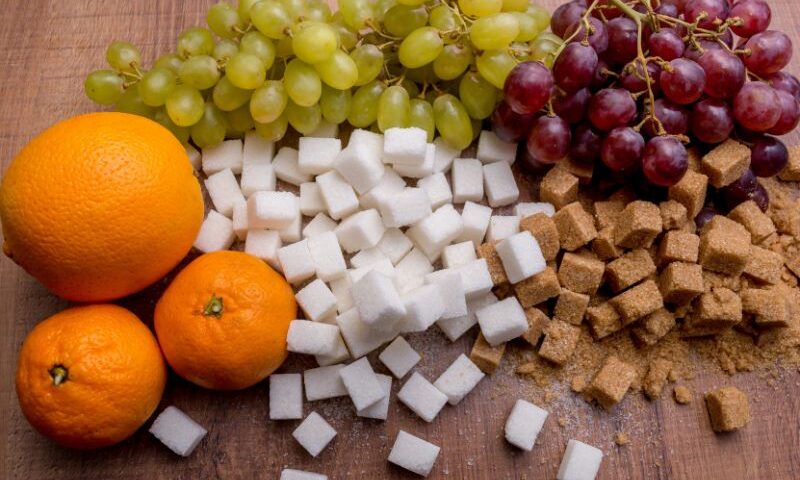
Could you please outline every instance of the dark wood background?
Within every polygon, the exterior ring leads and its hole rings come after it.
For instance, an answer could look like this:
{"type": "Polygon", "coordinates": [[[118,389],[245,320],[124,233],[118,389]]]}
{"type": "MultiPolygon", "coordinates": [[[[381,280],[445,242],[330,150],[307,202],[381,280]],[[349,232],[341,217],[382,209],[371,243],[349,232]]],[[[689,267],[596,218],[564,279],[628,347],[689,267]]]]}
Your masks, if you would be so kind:
{"type": "MultiPolygon", "coordinates": [[[[568,393],[544,405],[544,390],[515,376],[508,364],[484,382],[456,408],[446,407],[434,422],[426,425],[393,398],[387,423],[355,418],[347,398],[305,405],[306,414],[315,408],[337,428],[338,436],[318,459],[312,459],[289,435],[299,422],[269,422],[267,382],[245,391],[234,393],[208,392],[172,377],[161,405],[176,404],[209,430],[209,435],[187,460],[174,455],[146,432],[146,427],[123,444],[97,452],[81,453],[59,448],[32,430],[18,408],[13,382],[17,353],[23,339],[36,323],[66,306],[5,257],[0,260],[0,473],[3,478],[37,479],[176,478],[276,478],[285,466],[326,473],[331,478],[407,478],[411,476],[385,462],[392,442],[401,428],[443,447],[430,478],[554,479],[567,440],[573,437],[604,449],[605,455],[599,479],[788,479],[800,477],[800,386],[798,372],[786,372],[776,386],[754,373],[733,377],[702,373],[689,383],[696,396],[692,405],[678,406],[669,397],[650,404],[640,395],[631,395],[612,413],[603,412],[568,393]],[[726,384],[734,384],[750,394],[753,422],[741,432],[730,435],[713,435],[699,393],[726,384]],[[532,453],[522,453],[508,446],[502,438],[503,422],[516,398],[527,398],[552,411],[532,453]],[[615,447],[612,436],[620,430],[630,434],[631,445],[615,447]]],[[[148,60],[174,46],[177,33],[186,27],[202,23],[211,0],[4,0],[0,9],[0,158],[4,167],[33,135],[60,119],[96,109],[82,94],[84,74],[103,65],[105,46],[117,38],[137,43],[148,60]]],[[[428,379],[436,378],[459,353],[469,351],[474,332],[452,345],[437,331],[410,340],[424,356],[419,368],[428,379]]],[[[795,0],[771,0],[774,28],[786,31],[800,44],[800,17],[795,0]]],[[[163,282],[145,292],[123,302],[148,322],[163,282]]],[[[282,370],[298,372],[310,365],[294,358],[282,370]]],[[[560,0],[542,0],[547,7],[554,8],[560,0]]],[[[791,69],[800,74],[796,58],[791,69]]]]}

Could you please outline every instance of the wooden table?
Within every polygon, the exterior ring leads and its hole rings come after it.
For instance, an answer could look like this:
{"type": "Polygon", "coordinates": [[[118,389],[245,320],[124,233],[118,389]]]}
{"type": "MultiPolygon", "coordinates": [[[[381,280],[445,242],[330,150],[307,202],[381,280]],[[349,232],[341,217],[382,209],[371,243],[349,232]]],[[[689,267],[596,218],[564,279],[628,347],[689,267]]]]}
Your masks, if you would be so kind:
{"type": "MultiPolygon", "coordinates": [[[[311,459],[289,435],[298,422],[268,422],[266,382],[241,393],[208,392],[172,377],[161,405],[175,404],[209,429],[209,434],[191,458],[177,458],[143,429],[123,444],[102,451],[82,453],[61,449],[31,430],[18,409],[13,382],[17,352],[24,337],[38,321],[66,307],[6,257],[0,259],[0,433],[0,477],[32,479],[181,478],[276,478],[284,466],[328,473],[331,478],[408,478],[407,474],[385,462],[391,445],[400,427],[443,447],[430,478],[554,479],[567,439],[576,438],[602,448],[606,454],[599,479],[787,479],[800,477],[800,385],[797,372],[787,373],[785,382],[775,389],[757,375],[721,376],[701,373],[690,385],[697,394],[719,385],[734,384],[750,394],[753,420],[745,430],[732,435],[713,435],[701,401],[679,407],[669,398],[649,404],[639,395],[631,395],[612,413],[604,413],[567,393],[547,406],[552,412],[532,453],[522,453],[509,447],[502,438],[502,425],[511,406],[519,396],[543,403],[543,390],[511,374],[509,367],[483,382],[456,408],[447,407],[432,424],[425,424],[393,399],[387,423],[355,419],[345,398],[306,406],[306,414],[315,409],[329,419],[340,434],[318,460],[311,459]],[[631,434],[632,445],[615,447],[612,436],[619,430],[631,434]],[[561,416],[569,421],[563,428],[555,420],[561,416]]],[[[148,60],[174,46],[177,35],[183,28],[204,23],[205,11],[214,1],[118,0],[5,0],[0,11],[0,153],[4,167],[32,136],[60,119],[96,109],[84,96],[82,86],[85,73],[103,65],[104,49],[114,39],[128,39],[139,46],[148,60]]],[[[428,378],[434,378],[460,353],[469,349],[475,333],[451,345],[436,331],[411,341],[425,355],[419,370],[428,378]]],[[[800,18],[795,0],[771,0],[774,28],[788,32],[800,45],[800,18]]],[[[148,322],[162,284],[123,302],[148,322]]],[[[283,369],[298,372],[307,366],[294,359],[283,369]]],[[[553,9],[560,1],[546,0],[542,3],[553,9]]],[[[795,58],[793,72],[800,72],[795,58]]]]}

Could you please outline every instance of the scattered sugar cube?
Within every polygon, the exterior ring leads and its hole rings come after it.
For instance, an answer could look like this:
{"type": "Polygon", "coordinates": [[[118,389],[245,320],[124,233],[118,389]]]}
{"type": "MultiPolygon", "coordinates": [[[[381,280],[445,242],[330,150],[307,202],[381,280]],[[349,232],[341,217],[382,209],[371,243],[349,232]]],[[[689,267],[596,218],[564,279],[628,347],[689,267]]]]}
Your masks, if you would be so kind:
{"type": "Polygon", "coordinates": [[[358,417],[368,418],[380,420],[386,420],[388,416],[388,410],[391,394],[392,379],[391,376],[380,374],[376,374],[376,375],[385,395],[382,399],[370,406],[356,412],[358,417]]]}
{"type": "Polygon", "coordinates": [[[295,294],[297,302],[306,314],[307,318],[313,321],[319,321],[336,313],[337,299],[325,283],[321,279],[316,279],[295,294]]]}
{"type": "Polygon", "coordinates": [[[267,160],[267,163],[259,163],[245,162],[242,169],[241,182],[241,190],[245,197],[249,197],[257,191],[274,191],[276,188],[276,176],[272,165],[267,160]]]}
{"type": "Polygon", "coordinates": [[[531,451],[549,413],[534,404],[518,398],[505,424],[505,437],[508,442],[521,449],[527,451],[531,451]]]}
{"type": "Polygon", "coordinates": [[[324,323],[305,320],[294,320],[290,323],[287,338],[287,349],[289,352],[313,355],[327,355],[331,354],[335,351],[338,341],[339,329],[337,326],[324,323]]]}
{"type": "Polygon", "coordinates": [[[528,329],[528,325],[527,318],[523,309],[518,300],[514,297],[510,297],[494,304],[484,307],[476,312],[476,315],[482,332],[487,342],[493,347],[510,340],[516,338],[525,333],[528,329]]]}
{"type": "Polygon", "coordinates": [[[388,458],[388,461],[405,469],[422,476],[426,478],[432,469],[440,451],[440,447],[412,435],[404,431],[400,430],[388,458]]]}
{"type": "Polygon", "coordinates": [[[326,138],[300,137],[298,144],[298,167],[301,173],[312,175],[319,175],[333,169],[336,158],[342,149],[341,140],[334,138],[326,138]]]}
{"type": "Polygon", "coordinates": [[[337,172],[360,194],[366,193],[379,184],[384,174],[384,166],[380,155],[376,155],[372,144],[361,142],[352,142],[337,155],[334,166],[337,172]]]}
{"type": "Polygon", "coordinates": [[[220,213],[228,217],[232,217],[234,205],[240,202],[244,202],[245,198],[233,173],[229,167],[216,173],[209,175],[205,181],[205,185],[215,209],[220,213]]]}
{"type": "Polygon", "coordinates": [[[176,454],[185,457],[189,456],[207,433],[207,431],[183,412],[174,406],[170,406],[161,412],[151,426],[149,432],[176,454]]]}
{"type": "Polygon", "coordinates": [[[402,336],[398,336],[395,340],[388,345],[381,353],[378,357],[381,361],[391,372],[395,377],[400,378],[404,377],[422,358],[409,344],[402,336]]]}
{"type": "Polygon", "coordinates": [[[429,423],[437,416],[448,400],[447,396],[439,390],[419,373],[415,371],[410,378],[400,390],[397,395],[398,399],[422,419],[429,423]]]}
{"type": "Polygon", "coordinates": [[[448,401],[450,405],[457,405],[467,394],[473,390],[485,375],[467,356],[462,353],[440,376],[434,383],[434,386],[448,397],[448,401]]]}
{"type": "Polygon", "coordinates": [[[396,228],[388,228],[385,232],[377,247],[382,253],[388,257],[395,266],[402,260],[413,247],[413,242],[400,230],[396,228]]]}
{"type": "Polygon", "coordinates": [[[295,284],[300,283],[311,277],[315,274],[315,265],[308,246],[308,240],[303,240],[293,244],[279,248],[277,253],[283,274],[289,282],[295,284]]]}
{"type": "Polygon", "coordinates": [[[445,319],[454,318],[466,315],[467,309],[466,298],[463,285],[460,274],[457,271],[449,269],[444,269],[430,273],[425,276],[425,283],[437,286],[445,307],[439,319],[445,319]]]}
{"type": "Polygon", "coordinates": [[[366,193],[361,195],[359,200],[360,204],[363,209],[374,208],[379,208],[381,204],[391,200],[392,194],[402,191],[406,186],[406,182],[401,178],[399,174],[389,167],[384,167],[384,173],[377,185],[376,185],[366,193]]]}
{"type": "Polygon", "coordinates": [[[497,242],[509,237],[519,232],[520,230],[520,217],[516,216],[509,216],[493,215],[490,219],[489,225],[486,238],[488,242],[497,242]]]}
{"type": "Polygon", "coordinates": [[[406,232],[408,236],[429,258],[434,257],[459,236],[463,229],[463,222],[461,216],[455,209],[452,204],[445,204],[430,215],[413,226],[406,232]]]}
{"type": "Polygon", "coordinates": [[[409,165],[395,164],[394,167],[395,171],[403,177],[420,179],[433,174],[435,161],[435,145],[429,142],[426,147],[426,152],[423,162],[419,165],[409,165]]]}
{"type": "MultiPolygon", "coordinates": [[[[340,331],[340,334],[337,339],[337,343],[333,353],[325,355],[315,355],[315,360],[320,367],[328,366],[344,362],[350,359],[351,357],[340,331]]],[[[335,316],[330,316],[321,320],[322,322],[330,324],[335,324],[335,316]]]]}
{"type": "Polygon", "coordinates": [[[561,462],[557,476],[557,480],[591,480],[595,479],[601,465],[603,454],[601,450],[576,440],[569,440],[567,447],[561,462]]]}
{"type": "Polygon", "coordinates": [[[300,374],[272,374],[269,378],[269,418],[272,420],[278,420],[299,419],[303,418],[302,379],[300,374]]]}
{"type": "Polygon", "coordinates": [[[264,230],[253,230],[248,233],[244,250],[245,252],[265,261],[271,266],[276,269],[280,267],[280,263],[278,259],[278,251],[282,246],[282,242],[278,233],[274,231],[264,230]]]}
{"type": "Polygon", "coordinates": [[[470,241],[465,241],[460,243],[450,245],[444,248],[442,256],[443,265],[447,268],[456,268],[469,262],[477,259],[477,255],[475,249],[475,245],[470,241]]]}
{"type": "Polygon", "coordinates": [[[388,258],[384,258],[366,266],[353,269],[348,271],[348,274],[353,284],[357,282],[366,275],[369,271],[374,270],[379,272],[385,275],[391,279],[394,279],[396,275],[395,269],[391,262],[388,258]]]}
{"type": "Polygon", "coordinates": [[[329,171],[317,177],[316,181],[319,187],[321,195],[326,205],[328,213],[333,220],[338,220],[347,216],[357,211],[359,207],[358,199],[352,187],[340,174],[335,171],[329,171]]]}
{"type": "Polygon", "coordinates": [[[321,138],[337,138],[339,129],[337,124],[331,123],[327,121],[323,118],[320,122],[318,127],[314,131],[309,134],[310,137],[321,138]]]}
{"type": "Polygon", "coordinates": [[[303,215],[313,217],[326,210],[327,208],[321,195],[319,186],[314,182],[301,183],[299,192],[300,210],[303,215]]]}
{"type": "Polygon", "coordinates": [[[504,161],[487,164],[483,166],[484,188],[489,205],[494,208],[513,204],[519,197],[519,191],[510,164],[504,161]]]}
{"type": "Polygon", "coordinates": [[[451,147],[442,137],[438,137],[433,142],[436,147],[436,154],[434,164],[434,173],[447,173],[451,167],[454,159],[460,155],[460,151],[451,147]]]}
{"type": "Polygon", "coordinates": [[[382,238],[386,229],[380,216],[377,210],[373,209],[369,209],[355,213],[342,221],[335,230],[338,240],[342,247],[346,252],[351,253],[370,248],[375,247],[382,238]]]}
{"type": "Polygon", "coordinates": [[[424,162],[427,146],[427,133],[423,129],[413,127],[409,128],[389,128],[384,133],[383,156],[384,161],[391,164],[416,166],[420,165],[424,162]]]}
{"type": "Polygon", "coordinates": [[[302,230],[302,217],[299,213],[289,226],[278,230],[279,236],[282,242],[289,243],[293,243],[301,240],[302,236],[301,234],[302,230]]]}
{"type": "Polygon", "coordinates": [[[468,201],[479,202],[483,199],[484,194],[483,181],[483,166],[480,160],[474,159],[455,159],[453,163],[451,177],[452,175],[453,202],[457,204],[464,203],[468,201]]]}
{"type": "Polygon", "coordinates": [[[315,401],[344,396],[349,395],[339,374],[340,370],[346,365],[340,364],[335,365],[326,366],[305,370],[303,374],[303,380],[305,388],[306,398],[309,401],[315,401]]]}
{"type": "Polygon", "coordinates": [[[496,245],[496,250],[501,260],[509,282],[515,284],[533,276],[545,270],[547,266],[544,257],[536,240],[529,231],[523,231],[507,238],[496,245]]]}
{"type": "Polygon", "coordinates": [[[493,131],[485,130],[480,133],[476,157],[484,163],[503,162],[510,164],[514,163],[516,158],[517,144],[502,141],[493,131]]]}
{"type": "Polygon", "coordinates": [[[298,150],[290,147],[282,147],[274,158],[272,164],[274,172],[278,179],[293,185],[298,186],[303,183],[312,181],[312,176],[300,171],[298,161],[298,150]]]}
{"type": "Polygon", "coordinates": [[[324,213],[319,213],[302,229],[302,235],[305,239],[322,233],[334,231],[337,225],[338,224],[324,213]]]}
{"type": "Polygon", "coordinates": [[[406,311],[406,315],[402,327],[402,332],[421,332],[425,331],[438,320],[440,319],[446,307],[444,301],[437,284],[427,284],[419,287],[411,291],[404,295],[403,300],[406,311]]]}
{"type": "Polygon", "coordinates": [[[326,475],[310,472],[287,468],[282,470],[279,480],[328,480],[328,477],[326,475]]]}
{"type": "Polygon", "coordinates": [[[313,236],[307,239],[309,250],[314,263],[317,276],[322,280],[327,282],[343,276],[346,272],[346,264],[337,238],[335,232],[326,232],[313,236]]]}
{"type": "Polygon", "coordinates": [[[351,292],[352,297],[362,321],[369,326],[386,331],[392,329],[396,324],[404,319],[406,312],[404,304],[392,280],[387,276],[375,270],[370,270],[358,281],[354,283],[351,292]]]}
{"type": "Polygon", "coordinates": [[[444,173],[435,173],[433,174],[422,178],[417,182],[417,186],[425,191],[430,201],[432,209],[436,209],[447,203],[451,203],[453,198],[450,186],[444,173]]]}
{"type": "Polygon", "coordinates": [[[233,222],[225,216],[214,210],[210,210],[200,229],[193,245],[198,250],[205,253],[214,251],[227,250],[233,243],[235,239],[235,233],[233,229],[233,222]]]}
{"type": "Polygon", "coordinates": [[[380,212],[384,222],[387,227],[402,227],[411,225],[429,216],[432,212],[430,201],[425,191],[420,188],[405,188],[401,191],[393,194],[390,202],[381,203],[380,208],[380,212]]]}
{"type": "Polygon", "coordinates": [[[424,276],[434,271],[434,269],[428,257],[418,248],[413,248],[396,266],[396,284],[401,294],[405,293],[424,284],[424,276]]]}
{"type": "Polygon", "coordinates": [[[469,201],[467,201],[462,210],[462,215],[463,229],[456,241],[469,241],[473,242],[475,248],[482,244],[488,228],[492,214],[492,208],[469,201]]]}
{"type": "Polygon", "coordinates": [[[376,245],[375,247],[363,249],[350,258],[351,267],[356,268],[361,268],[366,267],[384,260],[388,260],[391,265],[391,262],[376,245]]]}
{"type": "Polygon", "coordinates": [[[520,202],[515,205],[513,211],[515,215],[522,219],[539,213],[543,213],[551,218],[555,213],[555,208],[552,204],[544,202],[520,202]]]}
{"type": "Polygon", "coordinates": [[[262,192],[257,192],[248,199],[248,225],[250,229],[274,229],[279,230],[291,226],[297,219],[300,214],[299,200],[292,192],[264,191],[262,192]]]}
{"type": "Polygon", "coordinates": [[[383,154],[384,140],[384,135],[363,129],[356,129],[351,132],[349,140],[348,147],[359,145],[369,147],[372,156],[381,158],[383,154]]]}
{"type": "Polygon", "coordinates": [[[351,294],[351,289],[353,283],[349,275],[345,275],[329,282],[331,290],[337,300],[337,310],[340,314],[354,307],[354,303],[351,294]]]}
{"type": "Polygon", "coordinates": [[[477,323],[476,311],[484,307],[497,302],[498,300],[494,294],[489,293],[474,299],[467,303],[467,313],[461,316],[447,319],[444,318],[437,321],[437,325],[452,343],[459,338],[477,323]]]}
{"type": "Polygon", "coordinates": [[[243,142],[239,139],[225,141],[216,146],[203,149],[202,156],[202,164],[203,170],[206,175],[210,175],[229,168],[235,174],[241,173],[243,161],[243,142]]]}
{"type": "Polygon", "coordinates": [[[367,354],[375,350],[396,336],[396,331],[383,331],[372,328],[363,322],[360,317],[356,308],[353,308],[336,317],[336,323],[340,328],[341,334],[351,353],[354,358],[358,358],[367,354]]]}
{"type": "Polygon", "coordinates": [[[186,153],[192,167],[196,171],[200,171],[202,162],[201,153],[195,148],[191,145],[187,144],[185,147],[186,153]]]}
{"type": "Polygon", "coordinates": [[[240,240],[245,240],[248,232],[248,209],[247,202],[240,201],[235,204],[233,208],[232,220],[232,224],[235,235],[240,240]]]}
{"type": "Polygon", "coordinates": [[[467,301],[484,295],[490,292],[494,285],[491,278],[486,260],[481,258],[470,262],[456,269],[461,276],[467,301]]]}
{"type": "Polygon", "coordinates": [[[251,131],[245,135],[243,149],[243,166],[258,164],[271,164],[275,151],[275,146],[274,142],[269,141],[260,135],[255,131],[251,131]]]}
{"type": "Polygon", "coordinates": [[[336,435],[337,432],[330,425],[322,416],[315,412],[311,412],[301,424],[293,431],[292,436],[309,452],[313,457],[317,457],[321,451],[325,448],[336,435]]]}
{"type": "Polygon", "coordinates": [[[362,410],[374,404],[385,397],[385,391],[373,370],[366,356],[342,368],[339,372],[339,374],[352,401],[357,410],[362,410]]]}

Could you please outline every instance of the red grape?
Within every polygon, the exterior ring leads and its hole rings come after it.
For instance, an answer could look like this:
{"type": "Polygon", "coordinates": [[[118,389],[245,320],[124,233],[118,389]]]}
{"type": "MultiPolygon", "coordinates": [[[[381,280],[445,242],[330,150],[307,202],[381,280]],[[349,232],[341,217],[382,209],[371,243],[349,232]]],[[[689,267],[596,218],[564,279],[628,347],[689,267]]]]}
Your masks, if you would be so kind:
{"type": "Polygon", "coordinates": [[[553,76],[548,68],[540,62],[527,61],[518,64],[512,69],[507,78],[504,85],[505,100],[514,111],[520,114],[527,115],[536,113],[544,107],[550,98],[553,87],[553,76]]]}
{"type": "Polygon", "coordinates": [[[751,200],[758,186],[756,176],[749,168],[741,177],[730,184],[722,188],[721,192],[725,206],[729,211],[744,202],[751,200]]]}
{"type": "Polygon", "coordinates": [[[516,164],[521,165],[523,171],[531,175],[541,175],[551,168],[553,164],[544,163],[533,157],[532,157],[527,148],[518,148],[517,153],[516,164]]]}
{"type": "Polygon", "coordinates": [[[588,88],[584,88],[574,93],[570,94],[561,95],[553,99],[553,107],[556,114],[572,125],[579,123],[585,118],[591,94],[588,88]]]}
{"type": "Polygon", "coordinates": [[[567,28],[580,20],[588,8],[579,0],[575,0],[561,5],[553,13],[551,19],[551,29],[553,33],[564,39],[567,28]]]}
{"type": "MultiPolygon", "coordinates": [[[[609,41],[608,37],[608,33],[604,23],[596,18],[592,17],[588,20],[593,31],[588,35],[588,43],[599,55],[607,50],[609,41]]],[[[587,38],[585,26],[580,21],[572,24],[565,32],[565,38],[569,37],[574,33],[577,28],[581,29],[572,41],[575,42],[582,42],[587,38]]]]}
{"type": "Polygon", "coordinates": [[[682,9],[682,4],[680,8],[677,5],[668,3],[665,1],[654,10],[658,14],[663,15],[674,18],[678,18],[680,13],[680,9],[682,9]]]}
{"type": "Polygon", "coordinates": [[[611,78],[609,74],[610,70],[608,63],[604,60],[600,59],[592,81],[590,86],[595,89],[600,89],[608,85],[611,78]]]}
{"type": "Polygon", "coordinates": [[[764,132],[774,127],[778,122],[781,116],[780,100],[774,89],[765,83],[761,82],[749,82],[738,92],[734,99],[734,116],[737,122],[745,128],[754,132],[764,132]]]}
{"type": "Polygon", "coordinates": [[[620,17],[610,20],[607,25],[609,41],[608,48],[604,53],[604,57],[609,63],[616,64],[626,64],[635,58],[637,54],[637,48],[638,36],[636,23],[628,17],[620,17]]]}
{"type": "Polygon", "coordinates": [[[600,157],[600,153],[602,142],[602,137],[593,130],[589,124],[584,123],[577,127],[573,135],[573,142],[570,154],[572,159],[580,163],[590,164],[595,162],[600,157]]]}
{"type": "Polygon", "coordinates": [[[734,122],[733,113],[729,105],[724,101],[717,99],[704,99],[694,105],[691,115],[691,131],[701,142],[712,144],[721,143],[729,137],[734,128],[734,122]]]}
{"type": "Polygon", "coordinates": [[[670,61],[683,56],[685,49],[685,45],[681,37],[676,33],[674,29],[668,28],[662,28],[661,30],[652,34],[649,40],[648,45],[652,56],[660,57],[666,61],[670,61]]]}
{"type": "Polygon", "coordinates": [[[662,0],[662,5],[667,5],[674,6],[679,12],[683,12],[687,0],[662,0]]]}
{"type": "Polygon", "coordinates": [[[742,20],[742,25],[731,27],[732,31],[737,35],[744,38],[748,38],[767,29],[771,21],[771,10],[768,4],[763,0],[743,0],[735,3],[730,12],[730,18],[737,17],[742,20]]]}
{"type": "Polygon", "coordinates": [[[629,127],[620,127],[612,130],[603,142],[601,148],[601,159],[606,166],[613,171],[627,171],[634,170],[639,166],[645,147],[645,141],[641,134],[629,127]]]}
{"type": "Polygon", "coordinates": [[[559,117],[555,116],[543,116],[534,121],[533,126],[528,136],[527,144],[527,148],[532,157],[543,163],[556,163],[565,157],[569,152],[571,140],[571,132],[567,123],[559,117]]]}
{"type": "Polygon", "coordinates": [[[636,104],[628,90],[612,88],[608,88],[600,91],[592,97],[589,104],[588,117],[595,128],[604,131],[609,131],[617,127],[626,126],[635,118],[637,109],[636,104]]]}
{"type": "Polygon", "coordinates": [[[795,96],[785,91],[775,90],[780,100],[781,112],[781,116],[775,126],[767,132],[774,135],[784,135],[789,133],[795,129],[800,121],[800,103],[795,96]]]}
{"type": "Polygon", "coordinates": [[[660,77],[660,84],[665,96],[674,102],[680,104],[689,104],[698,100],[702,94],[705,86],[705,72],[698,64],[693,61],[681,58],[670,61],[670,68],[663,71],[660,77]]]}
{"type": "MultiPolygon", "coordinates": [[[[626,66],[620,82],[620,86],[633,93],[641,92],[647,90],[647,83],[642,72],[641,64],[637,59],[626,66]]],[[[659,92],[659,85],[658,81],[661,73],[661,68],[654,62],[648,62],[647,69],[651,87],[655,94],[659,92]]]]}
{"type": "MultiPolygon", "coordinates": [[[[688,112],[682,107],[666,99],[658,99],[655,103],[654,112],[655,116],[661,123],[666,133],[672,135],[688,134],[690,117],[688,112]]],[[[645,133],[650,137],[654,137],[660,135],[653,120],[647,120],[644,124],[643,128],[645,133]]]]}
{"type": "Polygon", "coordinates": [[[774,137],[767,136],[763,136],[754,140],[751,150],[751,168],[756,176],[761,177],[771,177],[777,175],[786,165],[788,161],[788,151],[783,142],[774,137]]]}
{"type": "Polygon", "coordinates": [[[776,90],[784,91],[793,95],[800,101],[800,81],[793,75],[782,71],[770,75],[766,77],[766,81],[776,90]]]}
{"type": "Polygon", "coordinates": [[[724,0],[690,0],[685,4],[684,11],[685,20],[693,24],[704,12],[706,15],[699,23],[699,28],[714,29],[718,23],[727,19],[729,14],[729,4],[724,0]]]}
{"type": "Polygon", "coordinates": [[[519,142],[529,131],[534,119],[534,115],[521,115],[513,111],[507,103],[504,101],[499,103],[491,117],[491,121],[494,133],[502,140],[511,143],[519,142]]]}
{"type": "Polygon", "coordinates": [[[687,46],[684,52],[683,57],[696,62],[700,59],[700,57],[710,50],[722,50],[723,48],[721,45],[714,41],[705,39],[699,39],[696,43],[700,46],[700,50],[693,47],[695,46],[689,45],[687,46]]]}
{"type": "Polygon", "coordinates": [[[553,77],[557,85],[566,92],[571,93],[586,87],[591,83],[598,64],[598,55],[592,47],[578,43],[570,43],[561,53],[554,63],[553,70],[553,77]]]}
{"type": "Polygon", "coordinates": [[[661,136],[650,139],[646,145],[642,161],[643,173],[650,182],[656,185],[667,187],[674,185],[680,181],[688,169],[688,155],[685,147],[677,138],[669,136],[661,136]]]}
{"type": "Polygon", "coordinates": [[[767,211],[770,202],[768,193],[764,186],[759,182],[752,196],[752,199],[763,212],[767,211]]]}
{"type": "Polygon", "coordinates": [[[709,50],[701,56],[698,62],[705,72],[706,78],[704,92],[711,97],[725,99],[733,97],[741,88],[744,84],[746,79],[746,70],[742,61],[736,56],[722,49],[709,50]]]}
{"type": "Polygon", "coordinates": [[[704,226],[715,216],[719,214],[717,210],[712,207],[709,206],[702,208],[698,214],[695,218],[695,222],[697,229],[701,229],[704,226]]]}
{"type": "Polygon", "coordinates": [[[769,30],[752,36],[745,44],[744,47],[750,53],[743,53],[743,61],[749,70],[759,75],[766,75],[778,72],[784,68],[790,62],[792,55],[792,42],[790,38],[782,32],[769,30]]]}

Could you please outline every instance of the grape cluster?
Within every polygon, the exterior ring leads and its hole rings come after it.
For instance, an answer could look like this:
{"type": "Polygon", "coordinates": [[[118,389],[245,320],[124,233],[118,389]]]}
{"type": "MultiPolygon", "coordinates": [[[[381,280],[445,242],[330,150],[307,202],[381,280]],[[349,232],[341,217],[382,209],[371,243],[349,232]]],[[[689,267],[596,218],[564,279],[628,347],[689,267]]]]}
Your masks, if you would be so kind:
{"type": "Polygon", "coordinates": [[[776,176],[788,162],[788,150],[776,136],[795,130],[800,119],[800,81],[782,70],[792,58],[792,42],[783,32],[768,30],[771,19],[770,6],[762,0],[574,0],[559,7],[553,14],[551,30],[565,41],[552,55],[552,71],[537,62],[522,62],[510,72],[504,87],[505,98],[491,118],[496,134],[507,141],[523,141],[526,148],[520,150],[527,166],[536,172],[568,156],[575,162],[595,164],[609,177],[638,181],[642,177],[653,186],[668,187],[680,181],[690,165],[686,145],[692,143],[704,151],[732,137],[750,146],[752,153],[751,167],[739,180],[719,191],[720,208],[731,208],[751,198],[766,210],[769,196],[755,178],[776,176]]]}
{"type": "Polygon", "coordinates": [[[190,28],[179,35],[176,51],[157,58],[151,69],[143,71],[140,52],[128,42],[115,42],[107,50],[107,61],[112,69],[95,71],[86,78],[85,91],[92,101],[152,118],[171,130],[181,141],[207,147],[255,128],[267,140],[280,140],[290,126],[304,135],[313,132],[323,119],[334,124],[349,122],[352,126],[383,131],[389,128],[415,126],[426,130],[431,141],[436,131],[453,147],[464,150],[479,132],[480,121],[489,117],[494,110],[509,71],[521,60],[547,60],[563,41],[547,31],[551,18],[545,9],[522,0],[339,0],[339,10],[333,14],[325,0],[241,0],[236,8],[224,2],[213,5],[207,15],[208,28],[190,28]]]}

